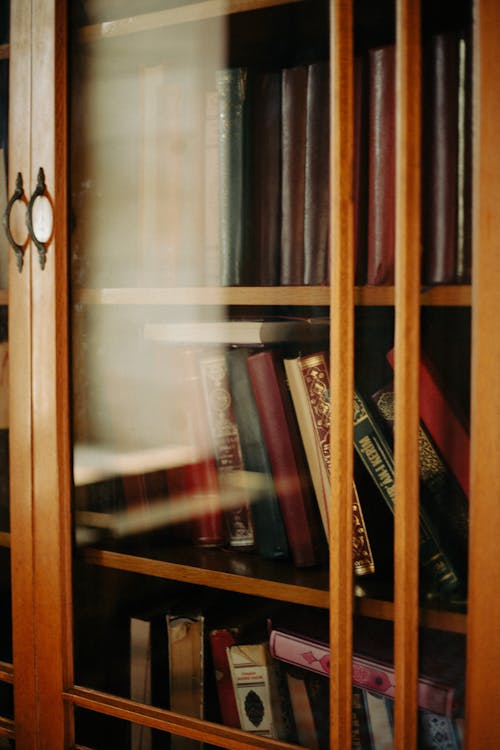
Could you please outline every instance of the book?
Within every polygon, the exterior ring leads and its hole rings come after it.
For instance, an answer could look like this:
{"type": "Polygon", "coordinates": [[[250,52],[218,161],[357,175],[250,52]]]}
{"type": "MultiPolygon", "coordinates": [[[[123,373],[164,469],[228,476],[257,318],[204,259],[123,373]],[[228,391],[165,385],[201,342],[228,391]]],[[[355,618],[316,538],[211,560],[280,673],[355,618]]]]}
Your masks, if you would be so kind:
{"type": "Polygon", "coordinates": [[[278,738],[284,738],[285,733],[281,711],[281,700],[278,693],[277,679],[266,642],[228,646],[227,652],[237,704],[241,728],[245,731],[263,736],[278,738]]]}
{"type": "MultiPolygon", "coordinates": [[[[201,356],[199,362],[202,384],[218,475],[220,487],[230,486],[231,473],[243,471],[243,459],[238,426],[234,412],[232,398],[228,380],[227,366],[224,352],[215,352],[210,356],[201,356]]],[[[250,496],[243,484],[235,497],[233,503],[224,506],[223,513],[226,523],[229,546],[236,548],[253,548],[255,543],[253,522],[250,506],[250,496]]]]}
{"type": "Polygon", "coordinates": [[[248,195],[247,184],[248,178],[247,137],[249,110],[247,91],[248,71],[243,67],[219,70],[216,73],[216,87],[218,98],[219,126],[220,235],[221,239],[221,282],[223,286],[247,285],[253,280],[247,243],[247,203],[248,195]]]}
{"type": "Polygon", "coordinates": [[[209,637],[213,666],[215,673],[215,678],[221,716],[223,724],[230,727],[240,728],[240,722],[233,683],[227,653],[227,649],[237,643],[239,627],[223,627],[210,630],[209,637]]]}
{"type": "MultiPolygon", "coordinates": [[[[463,702],[465,655],[465,640],[461,635],[428,630],[422,639],[421,652],[423,660],[418,681],[418,704],[421,709],[449,717],[462,716],[464,708],[463,702]]],[[[352,677],[353,685],[391,699],[395,697],[394,670],[392,658],[392,644],[388,623],[372,621],[364,629],[364,637],[360,638],[361,628],[355,628],[352,677]]],[[[330,648],[326,629],[311,628],[308,624],[302,626],[301,632],[271,624],[269,639],[269,648],[272,657],[325,677],[330,676],[330,648]]]]}
{"type": "Polygon", "coordinates": [[[304,267],[302,284],[309,285],[327,284],[329,280],[329,218],[330,212],[329,165],[329,65],[326,61],[308,64],[307,74],[306,123],[305,146],[304,225],[304,267]]]}
{"type": "Polygon", "coordinates": [[[220,175],[219,152],[219,127],[217,90],[213,89],[205,93],[205,126],[204,133],[205,141],[204,164],[204,243],[205,247],[204,258],[204,285],[220,287],[221,262],[220,207],[220,175]]]}
{"type": "MultiPolygon", "coordinates": [[[[381,418],[375,413],[375,407],[371,408],[368,402],[361,394],[359,390],[355,388],[354,399],[354,447],[388,507],[394,512],[395,490],[394,459],[392,449],[380,423],[381,418]]],[[[458,589],[461,583],[455,567],[440,545],[438,536],[428,515],[426,508],[421,504],[419,510],[419,528],[420,564],[423,571],[432,583],[441,592],[450,593],[458,589]]]]}
{"type": "Polygon", "coordinates": [[[144,338],[175,344],[231,344],[237,346],[245,346],[256,347],[264,345],[283,344],[297,342],[311,344],[328,342],[329,332],[329,319],[322,317],[303,318],[282,316],[276,316],[266,319],[248,319],[181,321],[144,324],[144,338]]]}
{"type": "MultiPolygon", "coordinates": [[[[331,452],[330,435],[331,421],[329,368],[326,352],[320,352],[309,355],[304,355],[294,358],[285,358],[284,363],[289,387],[307,459],[325,533],[328,540],[330,521],[331,485],[331,452]]],[[[358,576],[374,572],[375,565],[356,487],[353,481],[352,507],[353,513],[353,559],[354,571],[358,576]]]]}
{"type": "Polygon", "coordinates": [[[303,567],[318,564],[323,558],[324,538],[321,534],[320,523],[311,490],[305,457],[293,411],[293,407],[286,383],[283,363],[273,351],[267,350],[250,355],[247,360],[250,379],[270,460],[277,493],[292,558],[296,566],[303,567]]]}
{"type": "Polygon", "coordinates": [[[395,223],[395,45],[388,45],[369,49],[369,159],[368,182],[368,227],[367,250],[367,283],[373,285],[394,284],[395,223]]]}
{"type": "MultiPolygon", "coordinates": [[[[169,675],[167,628],[164,614],[157,611],[153,613],[142,612],[133,614],[130,618],[130,698],[144,704],[165,708],[169,708],[169,694],[168,673],[169,675]]],[[[130,727],[131,739],[131,750],[159,750],[163,743],[162,734],[149,727],[132,723],[130,727]]]]}
{"type": "Polygon", "coordinates": [[[257,260],[258,269],[256,281],[262,286],[275,286],[279,284],[280,276],[281,220],[281,71],[257,71],[252,78],[251,90],[251,186],[252,235],[254,256],[257,260]]]}
{"type": "Polygon", "coordinates": [[[382,695],[378,695],[368,690],[364,691],[364,699],[366,703],[367,720],[371,743],[372,750],[392,750],[393,746],[393,736],[391,716],[387,698],[382,695]]]}
{"type": "MultiPolygon", "coordinates": [[[[465,495],[469,497],[469,483],[470,439],[467,431],[455,413],[445,394],[436,369],[428,356],[424,354],[420,357],[419,368],[419,387],[420,397],[419,401],[420,417],[449,468],[453,471],[465,495]]],[[[387,359],[394,369],[395,350],[391,349],[387,355],[387,359]]]]}
{"type": "Polygon", "coordinates": [[[282,162],[281,245],[281,260],[280,281],[281,285],[299,285],[303,283],[304,275],[304,219],[307,100],[308,66],[303,65],[282,69],[282,130],[281,153],[282,162]]]}
{"type": "Polygon", "coordinates": [[[290,698],[297,738],[299,744],[311,750],[320,750],[320,746],[310,694],[307,688],[307,680],[306,673],[300,670],[290,668],[285,671],[286,680],[290,698]]]}
{"type": "Polygon", "coordinates": [[[354,226],[354,268],[355,284],[360,285],[365,284],[366,276],[367,246],[368,186],[367,176],[368,172],[368,60],[366,55],[356,54],[354,60],[354,153],[353,176],[354,226]]]}
{"type": "MultiPolygon", "coordinates": [[[[461,579],[466,580],[468,540],[468,500],[455,477],[443,461],[431,437],[421,421],[419,428],[418,440],[419,446],[419,469],[422,485],[421,500],[425,505],[439,538],[441,546],[447,550],[447,555],[452,559],[461,579]]],[[[394,418],[394,391],[392,382],[378,390],[372,397],[376,407],[388,426],[392,429],[394,418]]]]}
{"type": "Polygon", "coordinates": [[[271,465],[249,376],[247,364],[249,350],[234,347],[226,353],[229,382],[232,395],[234,411],[239,430],[244,469],[264,479],[262,490],[252,500],[251,508],[255,526],[257,548],[262,557],[273,558],[288,557],[288,544],[285,529],[272,473],[271,465]]]}
{"type": "Polygon", "coordinates": [[[427,156],[422,165],[422,283],[427,284],[454,283],[457,248],[458,178],[459,49],[457,33],[453,31],[432,36],[423,49],[423,99],[426,103],[426,115],[422,120],[422,148],[427,156]]]}
{"type": "Polygon", "coordinates": [[[462,750],[463,744],[460,731],[455,720],[430,712],[424,711],[420,711],[418,717],[419,746],[424,750],[462,750]]]}
{"type": "MultiPolygon", "coordinates": [[[[204,615],[185,616],[176,614],[167,614],[169,679],[170,709],[181,714],[204,719],[204,687],[205,665],[204,642],[204,615]]],[[[196,740],[171,734],[171,750],[194,750],[202,747],[202,743],[196,740]]]]}

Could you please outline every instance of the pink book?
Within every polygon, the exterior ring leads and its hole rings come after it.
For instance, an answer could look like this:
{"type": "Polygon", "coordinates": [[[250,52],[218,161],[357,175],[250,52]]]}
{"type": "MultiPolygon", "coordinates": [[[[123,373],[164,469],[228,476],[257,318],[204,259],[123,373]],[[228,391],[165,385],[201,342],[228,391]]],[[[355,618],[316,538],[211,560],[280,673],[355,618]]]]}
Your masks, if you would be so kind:
{"type": "MultiPolygon", "coordinates": [[[[317,673],[326,677],[330,676],[330,648],[326,642],[308,636],[295,634],[282,629],[271,629],[269,644],[270,652],[272,657],[317,673]]],[[[394,700],[395,694],[395,672],[392,665],[384,661],[355,653],[353,657],[352,681],[354,686],[367,689],[394,700]]],[[[454,716],[460,709],[460,699],[456,688],[426,676],[420,675],[418,685],[418,700],[419,708],[450,717],[454,716]]]]}
{"type": "MultiPolygon", "coordinates": [[[[469,462],[470,442],[469,435],[453,411],[440,386],[432,365],[426,357],[420,359],[419,372],[420,404],[420,417],[439,450],[444,460],[455,475],[467,497],[469,496],[469,462]]],[[[394,367],[394,348],[387,353],[387,358],[392,367],[394,367]]]]}

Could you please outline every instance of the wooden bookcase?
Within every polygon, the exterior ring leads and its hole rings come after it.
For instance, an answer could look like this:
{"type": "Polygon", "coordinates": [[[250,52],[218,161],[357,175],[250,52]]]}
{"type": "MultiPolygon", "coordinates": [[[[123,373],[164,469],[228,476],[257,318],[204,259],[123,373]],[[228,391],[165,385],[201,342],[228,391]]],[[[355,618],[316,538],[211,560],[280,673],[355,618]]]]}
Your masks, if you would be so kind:
{"type": "MultiPolygon", "coordinates": [[[[10,533],[1,534],[2,559],[11,557],[13,663],[0,661],[0,684],[13,685],[15,720],[0,718],[0,737],[14,738],[17,750],[127,746],[130,722],[206,743],[204,747],[280,749],[293,745],[129,700],[124,684],[128,655],[119,666],[115,658],[124,642],[123,620],[135,602],[181,591],[195,601],[201,592],[281,602],[329,614],[331,651],[330,706],[330,748],[340,750],[351,748],[353,617],[393,621],[396,682],[393,746],[398,750],[417,749],[417,693],[419,626],[467,636],[465,743],[470,750],[500,747],[500,728],[495,716],[500,696],[500,589],[494,568],[500,524],[500,473],[495,450],[500,441],[499,341],[496,317],[500,275],[498,209],[500,202],[499,139],[500,65],[497,48],[500,8],[496,0],[475,0],[471,7],[473,64],[472,284],[420,288],[421,115],[421,6],[417,0],[378,3],[316,0],[209,0],[198,2],[57,2],[53,0],[11,1],[10,44],[0,45],[0,59],[9,58],[9,196],[19,172],[23,174],[26,205],[34,191],[40,166],[45,174],[45,207],[51,216],[45,269],[41,268],[35,243],[29,241],[22,211],[11,213],[10,228],[25,248],[22,272],[10,257],[9,292],[0,292],[0,305],[8,307],[10,387],[10,533]],[[309,569],[220,550],[105,542],[76,546],[74,532],[73,440],[78,386],[79,325],[105,320],[107,315],[158,319],[158,311],[174,320],[194,308],[202,318],[217,309],[251,317],[271,310],[329,310],[331,325],[332,492],[329,566],[309,569]],[[216,21],[228,43],[226,64],[256,66],[260,64],[290,65],[318,55],[330,60],[330,285],[293,287],[134,285],[127,242],[116,248],[116,283],[80,284],[75,276],[77,248],[73,234],[82,195],[75,193],[73,175],[86,145],[71,105],[81,94],[74,52],[115,45],[133,67],[149,59],[148,40],[163,35],[173,48],[186,29],[200,28],[208,51],[216,21]],[[468,584],[467,610],[421,603],[418,586],[418,362],[421,339],[446,355],[449,337],[471,337],[458,353],[463,369],[455,392],[467,395],[471,439],[468,584]],[[360,369],[359,341],[381,327],[396,346],[394,580],[388,597],[367,582],[365,595],[359,596],[352,577],[353,388],[360,369]],[[354,286],[353,158],[354,52],[360,37],[369,45],[388,41],[396,40],[396,274],[394,286],[354,286]],[[81,4],[83,21],[72,16],[81,4]],[[80,601],[93,604],[89,615],[80,601]]],[[[102,175],[106,166],[97,160],[90,170],[102,175]]],[[[140,202],[139,188],[121,184],[140,202]]],[[[443,16],[453,26],[454,3],[443,16]]],[[[113,377],[105,372],[106,386],[113,388],[113,377]]],[[[99,215],[99,230],[109,217],[99,215]]]]}

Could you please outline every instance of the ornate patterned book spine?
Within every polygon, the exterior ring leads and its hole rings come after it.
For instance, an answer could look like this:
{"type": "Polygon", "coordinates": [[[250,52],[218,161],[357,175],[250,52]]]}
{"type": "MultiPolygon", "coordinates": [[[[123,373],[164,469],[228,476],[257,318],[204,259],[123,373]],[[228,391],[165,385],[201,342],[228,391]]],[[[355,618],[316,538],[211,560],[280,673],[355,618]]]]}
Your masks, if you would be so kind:
{"type": "MultiPolygon", "coordinates": [[[[383,433],[361,395],[356,391],[354,397],[354,440],[355,448],[389,508],[394,511],[395,492],[394,477],[394,461],[392,451],[383,433]]],[[[420,506],[420,562],[424,570],[443,591],[454,591],[459,585],[459,579],[451,562],[440,547],[435,532],[424,508],[420,506]]]]}
{"type": "Polygon", "coordinates": [[[243,483],[239,481],[235,487],[231,481],[236,472],[242,472],[244,468],[238,427],[234,413],[228,379],[227,366],[224,353],[206,357],[200,357],[201,378],[216,461],[219,477],[219,484],[227,500],[223,505],[223,513],[226,521],[230,546],[238,548],[254,546],[254,534],[249,495],[243,483]]]}
{"type": "MultiPolygon", "coordinates": [[[[302,438],[325,531],[328,537],[329,529],[329,512],[331,500],[331,454],[330,431],[331,421],[329,372],[326,353],[321,352],[292,359],[285,359],[285,367],[302,438]]],[[[352,509],[353,513],[353,552],[355,573],[361,575],[374,572],[375,566],[357,491],[353,481],[352,509]]]]}

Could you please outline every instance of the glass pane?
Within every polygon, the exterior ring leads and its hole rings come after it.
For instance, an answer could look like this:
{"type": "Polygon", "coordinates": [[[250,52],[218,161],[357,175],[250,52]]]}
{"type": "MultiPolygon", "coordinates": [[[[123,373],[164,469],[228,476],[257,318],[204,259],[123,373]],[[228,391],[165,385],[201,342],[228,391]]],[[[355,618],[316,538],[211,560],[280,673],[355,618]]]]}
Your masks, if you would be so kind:
{"type": "MultiPolygon", "coordinates": [[[[328,506],[329,488],[328,90],[328,2],[280,4],[270,0],[237,13],[232,3],[225,12],[213,4],[84,2],[72,20],[71,103],[71,239],[75,549],[74,572],[75,682],[114,694],[261,735],[328,746],[328,506]],[[288,639],[291,628],[317,643],[322,652],[315,672],[286,664],[272,648],[270,630],[288,639]],[[317,420],[311,421],[308,403],[314,403],[317,420]]],[[[199,742],[174,742],[171,747],[199,747],[199,742]]]]}

